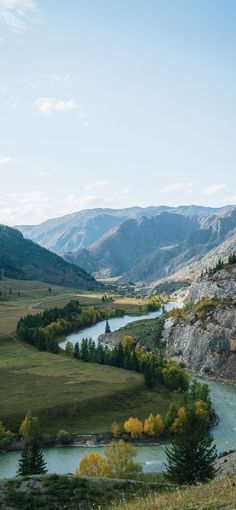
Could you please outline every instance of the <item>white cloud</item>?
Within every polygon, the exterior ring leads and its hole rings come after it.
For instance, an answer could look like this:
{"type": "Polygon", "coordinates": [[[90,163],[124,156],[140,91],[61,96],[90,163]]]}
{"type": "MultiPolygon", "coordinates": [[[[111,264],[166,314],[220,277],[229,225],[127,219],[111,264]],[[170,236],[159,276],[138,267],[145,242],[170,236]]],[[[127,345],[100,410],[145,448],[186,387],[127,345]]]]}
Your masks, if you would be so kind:
{"type": "Polygon", "coordinates": [[[42,98],[37,98],[34,104],[35,109],[39,112],[44,115],[49,115],[52,113],[65,113],[80,109],[79,108],[79,105],[76,103],[74,99],[70,99],[66,100],[53,97],[53,98],[42,97],[42,98]]]}
{"type": "Polygon", "coordinates": [[[9,29],[14,32],[21,32],[25,30],[30,22],[36,17],[40,15],[40,12],[38,8],[36,0],[0,0],[0,21],[5,24],[6,24],[9,29]]]}
{"type": "Polygon", "coordinates": [[[223,191],[226,187],[226,185],[222,183],[223,184],[214,184],[208,187],[203,190],[203,193],[207,195],[212,195],[216,194],[221,191],[223,191]]]}
{"type": "Polygon", "coordinates": [[[90,190],[96,188],[102,188],[110,184],[110,181],[106,180],[97,180],[99,181],[95,181],[87,184],[85,187],[86,190],[90,190]]]}
{"type": "Polygon", "coordinates": [[[11,163],[14,161],[12,157],[8,156],[6,156],[0,155],[0,165],[3,165],[11,163]]]}
{"type": "Polygon", "coordinates": [[[103,198],[94,194],[82,196],[78,196],[75,194],[70,194],[65,196],[61,196],[57,198],[50,198],[42,192],[36,191],[31,191],[33,192],[0,194],[0,223],[12,225],[29,224],[37,224],[49,218],[53,218],[87,208],[102,207],[114,207],[117,205],[113,197],[107,197],[103,198]]]}

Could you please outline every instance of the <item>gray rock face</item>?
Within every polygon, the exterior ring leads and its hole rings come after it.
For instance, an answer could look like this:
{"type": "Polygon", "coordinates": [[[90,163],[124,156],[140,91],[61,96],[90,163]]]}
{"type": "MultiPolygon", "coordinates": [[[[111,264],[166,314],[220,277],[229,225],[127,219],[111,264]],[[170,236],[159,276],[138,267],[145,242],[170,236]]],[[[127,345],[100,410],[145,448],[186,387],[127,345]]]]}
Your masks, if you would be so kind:
{"type": "Polygon", "coordinates": [[[202,373],[209,371],[213,372],[227,361],[232,352],[232,338],[236,337],[236,311],[234,307],[227,307],[220,305],[214,312],[205,319],[191,320],[176,319],[168,324],[164,332],[163,339],[166,343],[166,352],[167,356],[176,358],[185,363],[187,367],[192,369],[197,372],[202,373]]]}
{"type": "Polygon", "coordinates": [[[206,275],[198,281],[194,282],[189,289],[187,301],[197,302],[205,296],[211,298],[215,297],[220,298],[234,298],[236,295],[236,268],[232,266],[232,268],[228,270],[223,269],[217,272],[213,275],[206,275]]]}

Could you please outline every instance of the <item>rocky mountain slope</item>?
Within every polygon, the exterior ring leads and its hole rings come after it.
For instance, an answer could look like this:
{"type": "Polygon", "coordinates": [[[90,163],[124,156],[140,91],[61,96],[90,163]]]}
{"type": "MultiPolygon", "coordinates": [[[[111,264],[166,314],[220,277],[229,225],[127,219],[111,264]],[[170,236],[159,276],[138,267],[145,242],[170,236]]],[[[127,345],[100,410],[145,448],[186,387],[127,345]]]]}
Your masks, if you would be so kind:
{"type": "Polygon", "coordinates": [[[189,261],[188,264],[174,274],[172,280],[192,280],[199,276],[201,272],[205,272],[209,267],[215,267],[219,259],[226,261],[231,253],[236,252],[236,234],[233,230],[233,234],[229,233],[229,237],[225,241],[221,243],[215,248],[211,250],[204,256],[199,255],[193,258],[195,259],[189,261]]]}
{"type": "MultiPolygon", "coordinates": [[[[236,266],[219,271],[212,276],[205,276],[190,286],[186,306],[173,317],[166,321],[163,340],[166,344],[166,352],[168,356],[175,357],[179,360],[183,361],[187,366],[197,372],[203,373],[208,372],[216,373],[216,371],[228,364],[236,351],[236,266]]],[[[234,373],[233,379],[236,379],[236,364],[230,367],[234,373]]]]}
{"type": "Polygon", "coordinates": [[[63,254],[66,260],[78,264],[82,267],[100,277],[117,276],[123,281],[133,281],[140,284],[150,284],[161,278],[170,276],[196,258],[198,259],[233,235],[236,228],[236,209],[229,208],[220,213],[208,216],[201,215],[187,216],[170,212],[164,212],[151,218],[131,219],[127,220],[110,231],[88,249],[84,249],[77,252],[63,254]]]}
{"type": "Polygon", "coordinates": [[[59,256],[23,237],[22,233],[15,229],[0,224],[0,272],[8,277],[32,280],[38,280],[65,286],[83,289],[95,289],[99,287],[98,283],[84,270],[65,261],[59,256]]]}
{"type": "Polygon", "coordinates": [[[83,210],[78,212],[61,217],[48,220],[38,225],[32,225],[16,226],[24,235],[24,236],[57,253],[70,251],[73,252],[83,248],[88,248],[112,229],[130,218],[139,219],[143,217],[150,218],[163,212],[168,212],[191,217],[197,215],[200,219],[222,214],[233,208],[230,206],[219,208],[215,208],[196,206],[181,206],[177,207],[159,206],[143,207],[133,207],[122,209],[100,208],[83,210]]]}

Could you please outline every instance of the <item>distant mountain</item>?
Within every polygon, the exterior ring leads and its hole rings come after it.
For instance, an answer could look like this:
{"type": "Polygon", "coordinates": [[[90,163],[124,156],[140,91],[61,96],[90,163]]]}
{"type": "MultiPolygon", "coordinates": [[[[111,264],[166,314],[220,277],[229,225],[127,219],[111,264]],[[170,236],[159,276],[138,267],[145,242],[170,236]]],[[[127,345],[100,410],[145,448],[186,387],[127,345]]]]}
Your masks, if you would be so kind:
{"type": "Polygon", "coordinates": [[[179,214],[165,212],[150,218],[130,219],[113,229],[87,250],[83,249],[75,253],[64,254],[65,259],[79,265],[101,277],[112,276],[120,276],[122,281],[131,281],[148,284],[164,277],[170,276],[193,260],[198,259],[227,239],[236,231],[236,208],[230,208],[218,214],[206,216],[186,216],[179,214]]]}
{"type": "Polygon", "coordinates": [[[133,281],[138,283],[150,285],[157,280],[170,276],[190,263],[198,260],[231,236],[236,228],[236,206],[228,206],[221,208],[211,208],[192,205],[188,206],[170,207],[165,206],[141,208],[135,207],[124,209],[101,209],[85,210],[60,218],[53,219],[36,226],[22,226],[18,228],[28,237],[60,254],[69,262],[77,265],[92,273],[97,277],[118,277],[123,281],[133,281]]]}
{"type": "Polygon", "coordinates": [[[24,238],[20,231],[0,224],[0,271],[4,270],[5,276],[15,278],[44,281],[49,283],[82,289],[95,289],[99,287],[98,283],[84,270],[67,262],[57,255],[31,241],[24,238]]]}
{"type": "Polygon", "coordinates": [[[230,206],[219,209],[192,205],[194,206],[167,207],[169,206],[152,206],[144,208],[138,207],[134,207],[122,209],[99,208],[80,211],[69,215],[45,221],[39,225],[23,226],[17,226],[24,236],[57,253],[66,252],[75,252],[83,248],[89,248],[111,230],[118,226],[128,219],[133,219],[150,218],[165,212],[179,214],[190,217],[197,216],[203,220],[214,215],[219,215],[230,209],[230,206]]]}
{"type": "Polygon", "coordinates": [[[225,240],[215,248],[209,251],[206,255],[202,256],[199,255],[190,260],[189,263],[173,275],[173,278],[177,280],[192,280],[197,277],[203,272],[212,267],[215,267],[217,263],[220,259],[227,262],[228,258],[231,253],[236,253],[236,231],[225,240]]]}

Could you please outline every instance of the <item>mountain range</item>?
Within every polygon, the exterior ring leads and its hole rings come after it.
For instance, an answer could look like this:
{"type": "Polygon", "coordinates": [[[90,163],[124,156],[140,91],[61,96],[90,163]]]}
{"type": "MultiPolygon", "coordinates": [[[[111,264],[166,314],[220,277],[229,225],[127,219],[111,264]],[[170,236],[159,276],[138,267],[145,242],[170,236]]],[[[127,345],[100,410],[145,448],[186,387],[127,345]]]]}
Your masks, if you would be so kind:
{"type": "Polygon", "coordinates": [[[54,284],[81,289],[98,289],[99,285],[92,276],[82,269],[67,262],[63,258],[31,241],[24,238],[21,232],[13,228],[2,225],[0,225],[0,272],[7,277],[19,279],[38,280],[54,284]]]}
{"type": "MultiPolygon", "coordinates": [[[[78,265],[99,278],[118,277],[123,282],[132,281],[143,284],[152,284],[156,281],[170,276],[191,264],[198,262],[209,252],[222,245],[222,250],[218,252],[224,256],[224,243],[230,239],[236,232],[236,206],[228,206],[221,208],[194,206],[169,207],[165,206],[140,208],[136,207],[124,209],[97,209],[80,211],[63,217],[49,220],[39,225],[17,227],[25,236],[62,255],[66,261],[78,265]]],[[[235,245],[233,237],[230,249],[235,245]]],[[[228,246],[226,242],[225,249],[228,254],[228,246]]]]}

